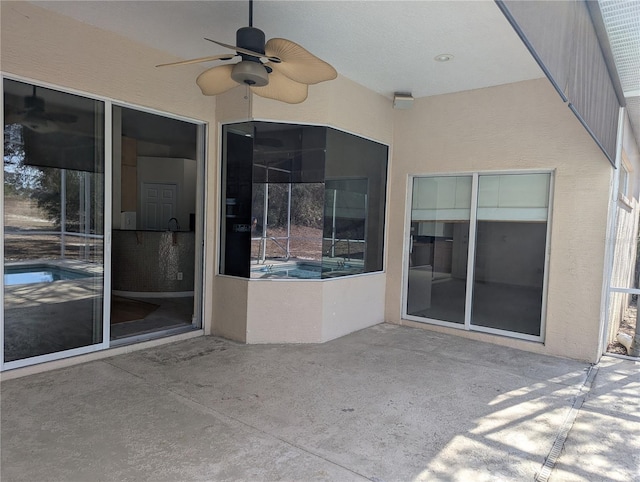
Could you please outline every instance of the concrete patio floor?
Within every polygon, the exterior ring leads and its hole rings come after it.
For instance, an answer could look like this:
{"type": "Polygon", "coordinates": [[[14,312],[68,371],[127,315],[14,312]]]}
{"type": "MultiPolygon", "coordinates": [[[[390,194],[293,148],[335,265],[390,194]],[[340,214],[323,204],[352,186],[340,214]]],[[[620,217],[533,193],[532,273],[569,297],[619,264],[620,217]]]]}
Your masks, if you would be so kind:
{"type": "Polygon", "coordinates": [[[241,345],[209,336],[2,382],[1,481],[242,481],[282,480],[454,481],[534,480],[537,474],[551,481],[640,480],[640,363],[605,357],[597,367],[418,329],[382,324],[321,345],[241,345]],[[543,464],[559,439],[559,448],[569,432],[554,469],[546,473],[543,464]]]}

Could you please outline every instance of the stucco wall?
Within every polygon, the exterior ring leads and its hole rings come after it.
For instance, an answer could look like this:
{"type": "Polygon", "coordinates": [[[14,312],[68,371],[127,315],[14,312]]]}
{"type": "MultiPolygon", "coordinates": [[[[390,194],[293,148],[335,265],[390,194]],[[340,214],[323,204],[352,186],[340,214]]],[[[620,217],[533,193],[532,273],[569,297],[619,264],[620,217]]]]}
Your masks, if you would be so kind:
{"type": "MultiPolygon", "coordinates": [[[[194,79],[204,69],[196,65],[175,68],[157,69],[154,65],[175,60],[164,53],[135,43],[127,39],[40,8],[25,2],[4,2],[0,2],[1,31],[1,69],[3,73],[72,90],[92,96],[100,96],[122,103],[156,110],[214,124],[216,97],[203,97],[194,79]]],[[[215,214],[217,207],[216,185],[217,181],[215,162],[217,158],[216,143],[211,142],[206,153],[209,160],[207,175],[206,225],[211,232],[215,232],[215,214]]],[[[212,241],[206,245],[206,286],[211,287],[215,246],[212,241]]],[[[212,293],[207,289],[203,317],[206,330],[210,330],[212,293]]]]}
{"type": "MultiPolygon", "coordinates": [[[[195,65],[157,70],[153,65],[174,60],[163,53],[23,2],[1,2],[1,70],[9,74],[211,123],[207,153],[206,226],[209,238],[205,248],[206,278],[204,317],[206,331],[211,331],[211,320],[221,324],[217,333],[241,340],[246,312],[259,313],[259,307],[247,307],[248,281],[216,278],[218,218],[218,120],[264,119],[326,124],[386,143],[393,143],[387,223],[386,257],[386,284],[379,282],[385,275],[366,276],[340,280],[346,291],[356,290],[355,300],[384,299],[384,319],[400,324],[407,175],[528,168],[555,169],[546,344],[539,344],[443,328],[432,328],[544,353],[592,361],[596,359],[609,185],[611,177],[611,166],[545,79],[416,100],[413,110],[392,111],[390,100],[371,92],[344,78],[310,87],[309,99],[300,105],[293,106],[257,97],[245,98],[241,88],[219,97],[203,97],[194,81],[203,68],[195,65]],[[216,102],[224,106],[225,116],[216,116],[216,102]],[[224,324],[220,320],[240,317],[241,323],[224,324]]],[[[382,319],[382,302],[366,314],[370,324],[382,319]]],[[[262,288],[269,297],[273,288],[262,288]]],[[[344,313],[345,317],[356,317],[356,313],[344,313]]],[[[352,325],[361,327],[362,319],[352,325]]]]}
{"type": "Polygon", "coordinates": [[[416,324],[401,320],[403,250],[405,223],[407,182],[409,175],[500,170],[533,169],[555,170],[555,184],[552,211],[551,248],[545,344],[535,343],[440,327],[433,329],[553,355],[595,361],[597,354],[609,190],[612,170],[610,164],[545,78],[541,79],[477,90],[418,99],[413,109],[394,112],[394,155],[392,163],[391,192],[388,222],[389,229],[386,319],[396,323],[416,324]]]}
{"type": "MultiPolygon", "coordinates": [[[[323,342],[384,321],[385,273],[311,282],[254,280],[248,281],[247,296],[246,341],[250,343],[305,342],[323,342]]],[[[234,93],[221,95],[218,105],[218,122],[245,120],[249,115],[252,119],[324,125],[330,126],[387,144],[392,142],[392,105],[389,99],[367,90],[350,80],[340,76],[333,81],[309,86],[309,98],[302,104],[291,105],[252,95],[245,99],[246,89],[234,89],[234,93]],[[237,102],[232,102],[232,95],[237,102]]],[[[221,314],[226,312],[227,299],[215,305],[216,320],[227,319],[221,314]]],[[[217,286],[229,283],[228,278],[219,276],[215,282],[217,286]]],[[[241,320],[227,320],[219,323],[241,323],[241,320]]]]}

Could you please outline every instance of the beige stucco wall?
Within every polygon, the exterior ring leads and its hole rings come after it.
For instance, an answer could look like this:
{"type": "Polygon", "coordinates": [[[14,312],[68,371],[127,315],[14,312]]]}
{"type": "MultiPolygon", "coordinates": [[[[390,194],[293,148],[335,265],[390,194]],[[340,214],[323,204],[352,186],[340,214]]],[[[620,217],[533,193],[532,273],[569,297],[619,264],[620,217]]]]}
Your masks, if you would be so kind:
{"type": "MultiPolygon", "coordinates": [[[[254,119],[326,124],[388,144],[393,143],[387,214],[386,273],[312,283],[299,287],[302,296],[316,284],[324,285],[320,302],[310,297],[314,309],[319,308],[323,325],[319,335],[323,340],[384,320],[400,323],[407,178],[409,174],[421,174],[538,168],[555,170],[546,343],[540,344],[438,327],[430,328],[534,351],[592,361],[596,359],[609,186],[611,178],[610,164],[545,79],[416,100],[412,110],[393,111],[390,100],[371,92],[345,78],[309,87],[309,98],[304,104],[293,106],[254,96],[244,100],[243,88],[218,97],[203,97],[194,80],[202,68],[196,65],[157,70],[153,65],[172,60],[166,54],[23,2],[1,2],[1,70],[6,73],[130,104],[210,122],[206,175],[206,224],[204,318],[206,331],[238,339],[248,332],[258,339],[258,325],[250,325],[278,295],[279,285],[216,276],[218,223],[218,121],[254,119]],[[340,310],[333,307],[334,299],[345,301],[340,310]],[[365,312],[358,311],[356,305],[369,303],[365,312]]],[[[284,331],[303,313],[291,311],[290,319],[280,321],[284,331]]]]}
{"type": "MultiPolygon", "coordinates": [[[[247,280],[246,339],[247,343],[313,343],[323,342],[384,321],[385,273],[319,281],[247,280]]],[[[334,127],[387,144],[392,142],[392,108],[391,101],[362,87],[340,75],[335,81],[309,86],[309,98],[302,104],[291,105],[255,96],[245,101],[246,89],[239,89],[241,98],[236,100],[242,104],[241,108],[231,107],[238,103],[231,103],[225,107],[229,94],[220,97],[218,109],[220,122],[243,120],[250,114],[251,119],[325,125],[334,127]]],[[[231,323],[242,324],[240,319],[231,320],[224,316],[230,301],[222,300],[213,308],[219,315],[214,316],[214,332],[219,332],[221,324],[231,323]]],[[[215,282],[216,286],[228,283],[228,277],[218,276],[215,282]]]]}
{"type": "MultiPolygon", "coordinates": [[[[155,64],[176,60],[159,51],[151,49],[113,34],[37,7],[25,2],[4,2],[0,2],[1,31],[1,71],[6,74],[108,99],[128,105],[141,107],[215,124],[216,97],[203,97],[194,80],[202,68],[198,66],[185,66],[178,68],[156,69],[155,64]]],[[[210,187],[217,186],[216,145],[213,141],[208,147],[207,156],[206,224],[209,232],[215,233],[217,202],[216,190],[210,187]]],[[[211,287],[215,246],[212,241],[206,245],[206,286],[211,287]]],[[[212,299],[212,289],[205,291],[204,321],[206,331],[210,330],[212,299]]]]}
{"type": "Polygon", "coordinates": [[[388,222],[389,235],[386,319],[396,323],[417,324],[401,320],[401,300],[406,202],[407,179],[409,175],[499,170],[530,169],[555,170],[555,184],[552,211],[551,247],[545,344],[530,342],[440,327],[433,329],[547,354],[596,361],[600,313],[609,190],[612,170],[610,164],[545,78],[541,79],[477,90],[419,99],[412,110],[395,112],[394,157],[392,163],[391,193],[388,222]]]}

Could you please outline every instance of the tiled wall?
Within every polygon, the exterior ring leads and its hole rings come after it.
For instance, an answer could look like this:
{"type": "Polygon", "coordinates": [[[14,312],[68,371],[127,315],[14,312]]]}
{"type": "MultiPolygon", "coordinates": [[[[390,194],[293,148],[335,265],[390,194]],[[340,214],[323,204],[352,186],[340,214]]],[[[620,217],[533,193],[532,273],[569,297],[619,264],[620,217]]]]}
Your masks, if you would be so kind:
{"type": "Polygon", "coordinates": [[[133,231],[113,230],[112,260],[112,289],[119,291],[146,292],[181,292],[194,290],[195,232],[179,232],[133,231]],[[178,279],[181,273],[182,280],[178,279]]]}

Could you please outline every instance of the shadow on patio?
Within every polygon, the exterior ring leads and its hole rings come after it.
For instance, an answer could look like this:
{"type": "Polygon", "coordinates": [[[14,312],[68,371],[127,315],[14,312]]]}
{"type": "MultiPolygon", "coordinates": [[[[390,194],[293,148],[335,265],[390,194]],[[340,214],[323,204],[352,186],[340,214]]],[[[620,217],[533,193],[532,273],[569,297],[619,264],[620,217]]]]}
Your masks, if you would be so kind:
{"type": "Polygon", "coordinates": [[[208,336],[2,383],[2,481],[75,480],[369,480],[378,481],[531,480],[538,474],[578,396],[587,393],[551,480],[631,480],[637,475],[640,425],[639,364],[605,357],[590,392],[586,383],[589,364],[548,357],[428,331],[382,324],[321,345],[241,345],[208,336]]]}

